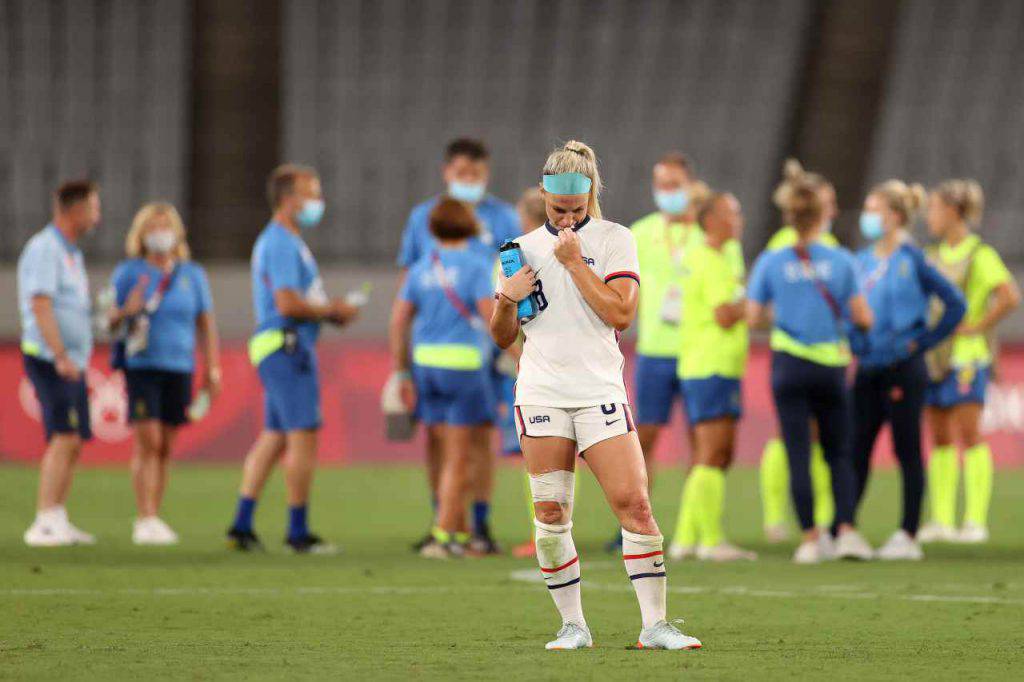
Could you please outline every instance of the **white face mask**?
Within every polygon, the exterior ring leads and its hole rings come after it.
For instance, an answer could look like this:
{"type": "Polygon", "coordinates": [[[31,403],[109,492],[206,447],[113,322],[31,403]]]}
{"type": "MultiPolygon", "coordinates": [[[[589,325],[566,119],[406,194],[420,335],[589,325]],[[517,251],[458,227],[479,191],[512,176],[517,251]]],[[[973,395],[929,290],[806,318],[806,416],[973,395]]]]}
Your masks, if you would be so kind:
{"type": "Polygon", "coordinates": [[[154,253],[165,254],[171,252],[177,244],[177,238],[174,232],[170,230],[158,230],[146,234],[143,239],[145,247],[149,251],[154,253]]]}

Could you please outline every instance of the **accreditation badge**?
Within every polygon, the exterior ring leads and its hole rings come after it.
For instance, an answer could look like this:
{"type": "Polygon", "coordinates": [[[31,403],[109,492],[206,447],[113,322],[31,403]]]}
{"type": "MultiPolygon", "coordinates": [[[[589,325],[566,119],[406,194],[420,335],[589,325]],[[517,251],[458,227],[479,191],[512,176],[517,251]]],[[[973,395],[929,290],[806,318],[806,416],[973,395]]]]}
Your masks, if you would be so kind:
{"type": "Polygon", "coordinates": [[[682,293],[680,287],[676,285],[670,285],[664,295],[660,311],[660,318],[663,323],[673,326],[678,326],[681,320],[681,309],[682,293]]]}

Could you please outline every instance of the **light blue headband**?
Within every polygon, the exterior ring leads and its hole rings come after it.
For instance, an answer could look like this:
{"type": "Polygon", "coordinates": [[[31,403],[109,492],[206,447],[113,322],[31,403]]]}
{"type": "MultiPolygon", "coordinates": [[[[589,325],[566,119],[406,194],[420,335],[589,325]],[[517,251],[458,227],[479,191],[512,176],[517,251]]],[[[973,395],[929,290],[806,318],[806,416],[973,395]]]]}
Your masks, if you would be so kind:
{"type": "Polygon", "coordinates": [[[580,173],[571,172],[551,175],[543,175],[542,186],[549,193],[557,195],[575,195],[588,194],[592,186],[592,180],[588,177],[580,173]]]}

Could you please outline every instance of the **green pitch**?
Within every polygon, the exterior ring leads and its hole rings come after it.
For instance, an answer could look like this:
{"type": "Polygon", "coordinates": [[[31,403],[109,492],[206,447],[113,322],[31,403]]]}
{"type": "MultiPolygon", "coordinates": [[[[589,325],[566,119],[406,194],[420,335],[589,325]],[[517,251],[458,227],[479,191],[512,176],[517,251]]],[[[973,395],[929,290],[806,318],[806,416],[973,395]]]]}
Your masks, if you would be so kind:
{"type": "MultiPolygon", "coordinates": [[[[947,546],[927,549],[928,559],[919,565],[870,563],[796,567],[788,561],[793,546],[769,547],[760,542],[756,471],[739,469],[729,476],[730,537],[763,553],[760,562],[739,565],[669,564],[669,615],[686,619],[685,631],[702,638],[706,648],[697,652],[628,651],[639,630],[639,613],[620,560],[600,549],[615,527],[589,475],[584,473],[575,530],[583,565],[584,603],[596,648],[580,652],[545,652],[542,647],[560,624],[532,561],[503,558],[440,563],[418,558],[407,547],[426,527],[426,502],[419,470],[399,467],[328,470],[319,475],[312,515],[313,528],[346,549],[341,557],[291,556],[281,550],[285,514],[280,476],[275,478],[257,515],[257,527],[271,551],[261,556],[227,552],[221,538],[232,512],[237,470],[180,466],[173,473],[164,516],[184,539],[179,548],[133,548],[129,537],[133,506],[126,470],[83,470],[69,504],[74,521],[100,537],[96,547],[30,551],[19,539],[30,520],[36,477],[29,468],[0,467],[0,679],[500,679],[504,680],[653,679],[1018,679],[1024,662],[1024,471],[1000,472],[996,482],[991,545],[981,548],[947,546]]],[[[504,469],[496,498],[496,530],[506,547],[523,539],[528,531],[519,471],[504,469]]],[[[875,478],[862,527],[877,545],[891,532],[896,517],[897,477],[888,472],[875,478]]],[[[667,535],[674,520],[681,474],[672,470],[658,478],[654,507],[667,535]]]]}

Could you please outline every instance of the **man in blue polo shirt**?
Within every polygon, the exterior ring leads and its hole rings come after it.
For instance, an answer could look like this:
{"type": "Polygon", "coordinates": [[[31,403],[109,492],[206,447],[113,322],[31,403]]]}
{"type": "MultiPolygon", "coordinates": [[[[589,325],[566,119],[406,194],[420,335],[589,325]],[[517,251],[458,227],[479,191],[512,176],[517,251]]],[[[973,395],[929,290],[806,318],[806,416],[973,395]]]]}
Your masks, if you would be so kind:
{"type": "Polygon", "coordinates": [[[246,457],[236,515],[227,535],[229,546],[246,551],[263,547],[253,530],[253,514],[258,497],[275,462],[284,457],[289,514],[286,544],[296,553],[329,553],[334,549],[307,528],[307,508],[316,462],[319,430],[322,422],[318,365],[315,347],[322,321],[341,325],[354,319],[359,309],[340,298],[328,298],[315,259],[301,236],[303,231],[313,229],[319,224],[325,208],[318,175],[313,168],[287,164],[274,170],[267,185],[273,216],[256,241],[251,261],[256,332],[249,343],[250,360],[257,369],[264,391],[265,427],[246,457]]]}
{"type": "Polygon", "coordinates": [[[47,444],[41,463],[36,519],[23,536],[29,546],[58,546],[95,543],[95,538],[70,524],[65,506],[82,443],[92,437],[85,374],[93,347],[89,285],[83,257],[76,243],[99,223],[100,204],[97,186],[89,181],[64,182],[54,194],[53,221],[29,240],[22,252],[17,266],[18,298],[22,330],[21,343],[25,369],[39,399],[47,444]]]}
{"type": "MultiPolygon", "coordinates": [[[[442,176],[446,188],[445,195],[472,206],[479,221],[480,233],[469,240],[468,249],[494,262],[501,244],[520,235],[519,219],[514,206],[486,193],[489,176],[489,151],[480,140],[460,138],[450,142],[446,149],[442,176]]],[[[489,533],[489,503],[493,486],[494,466],[491,438],[492,425],[474,427],[470,486],[473,500],[473,550],[490,554],[497,549],[489,533]]],[[[440,197],[435,196],[420,203],[412,209],[406,224],[397,261],[402,270],[400,285],[404,280],[407,270],[438,246],[430,231],[428,216],[440,197]]],[[[428,441],[427,471],[435,503],[441,456],[439,443],[431,437],[428,441]]],[[[485,369],[491,378],[492,392],[496,399],[500,398],[503,378],[493,367],[498,352],[495,346],[486,359],[485,369]]],[[[415,548],[419,549],[430,538],[429,533],[415,548]]]]}

